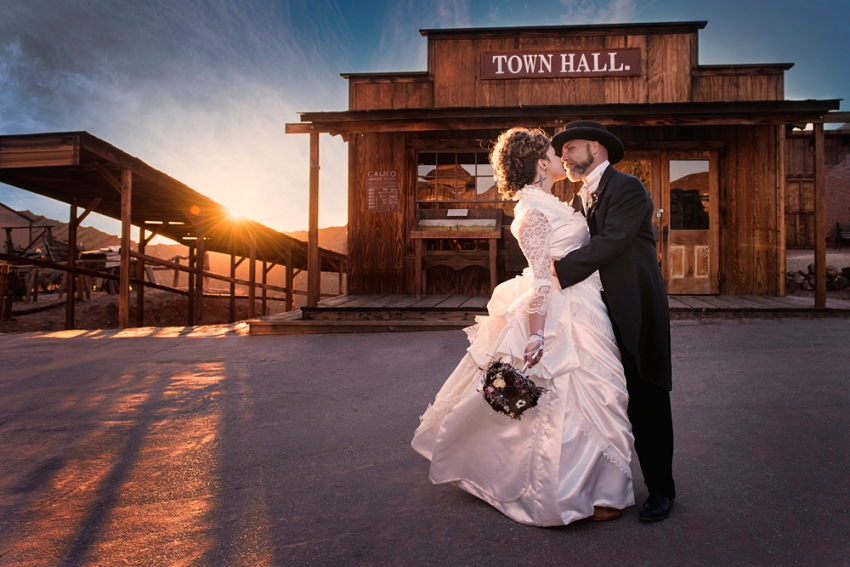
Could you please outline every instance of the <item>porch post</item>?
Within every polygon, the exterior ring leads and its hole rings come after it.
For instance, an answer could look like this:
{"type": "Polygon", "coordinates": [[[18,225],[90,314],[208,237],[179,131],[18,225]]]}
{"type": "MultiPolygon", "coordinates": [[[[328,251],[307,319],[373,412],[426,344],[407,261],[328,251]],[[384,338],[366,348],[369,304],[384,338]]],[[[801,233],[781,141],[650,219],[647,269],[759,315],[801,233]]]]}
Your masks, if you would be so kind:
{"type": "Polygon", "coordinates": [[[197,257],[195,251],[196,241],[190,243],[188,247],[188,267],[191,271],[187,272],[188,275],[187,289],[188,295],[187,318],[187,326],[194,326],[195,322],[195,306],[194,308],[195,296],[194,292],[195,286],[195,278],[197,257]]]}
{"type": "MultiPolygon", "coordinates": [[[[142,284],[145,277],[145,261],[141,258],[137,258],[136,280],[139,280],[136,291],[136,327],[144,327],[144,294],[145,286],[142,284]]],[[[138,250],[139,254],[144,254],[146,247],[146,231],[144,221],[140,227],[139,235],[138,250]]]]}
{"type": "Polygon", "coordinates": [[[235,254],[230,254],[230,276],[231,280],[230,285],[229,310],[229,323],[235,323],[235,284],[232,280],[235,280],[236,268],[235,254]]]}
{"type": "Polygon", "coordinates": [[[250,234],[250,252],[249,275],[249,295],[248,299],[249,303],[249,318],[253,319],[256,315],[255,310],[256,288],[256,245],[255,234],[250,234]]]}
{"type": "Polygon", "coordinates": [[[316,306],[319,299],[320,281],[321,277],[318,244],[318,207],[319,185],[319,133],[310,133],[310,164],[309,187],[309,208],[308,231],[307,262],[308,275],[307,306],[312,307],[316,306]]]}
{"type": "Polygon", "coordinates": [[[130,275],[131,216],[132,206],[132,171],[124,168],[121,172],[121,233],[120,256],[119,303],[119,328],[124,329],[130,326],[129,317],[130,275]]]}
{"type": "Polygon", "coordinates": [[[70,215],[68,229],[68,249],[67,264],[70,271],[66,272],[65,276],[66,310],[66,316],[65,329],[70,330],[74,329],[76,272],[74,271],[76,259],[76,255],[77,211],[77,198],[73,197],[70,209],[70,215]]]}
{"type": "Polygon", "coordinates": [[[777,247],[778,280],[777,295],[781,297],[786,296],[786,270],[787,272],[786,249],[786,220],[785,216],[786,202],[786,184],[785,161],[786,128],[783,124],[778,127],[778,175],[779,189],[777,197],[777,247]]]}
{"type": "Polygon", "coordinates": [[[293,309],[293,281],[294,279],[293,274],[294,272],[292,264],[292,249],[291,244],[287,247],[286,258],[285,287],[286,287],[285,304],[285,310],[288,312],[293,309]]]}
{"type": "Polygon", "coordinates": [[[815,307],[826,307],[826,278],[825,201],[825,173],[824,150],[824,127],[822,123],[813,124],[814,142],[815,227],[815,256],[814,260],[815,270],[815,307]]]}
{"type": "Polygon", "coordinates": [[[195,280],[195,289],[189,292],[195,294],[194,311],[194,318],[195,324],[202,325],[203,301],[204,279],[203,274],[205,263],[205,244],[204,240],[205,226],[203,213],[196,222],[195,228],[197,237],[195,251],[195,269],[196,273],[195,280]]]}
{"type": "Polygon", "coordinates": [[[266,287],[267,281],[267,276],[268,270],[267,265],[267,261],[263,259],[262,266],[262,273],[261,280],[262,284],[261,295],[261,316],[263,317],[267,315],[267,291],[266,287]]]}

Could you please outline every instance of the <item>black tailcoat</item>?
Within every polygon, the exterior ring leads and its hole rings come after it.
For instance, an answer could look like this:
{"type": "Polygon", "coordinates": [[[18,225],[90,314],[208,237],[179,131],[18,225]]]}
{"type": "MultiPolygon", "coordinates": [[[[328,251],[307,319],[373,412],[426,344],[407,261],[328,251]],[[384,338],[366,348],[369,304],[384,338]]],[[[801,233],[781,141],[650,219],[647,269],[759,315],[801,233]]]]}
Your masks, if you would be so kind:
{"type": "MultiPolygon", "coordinates": [[[[669,313],[665,285],[657,262],[655,240],[651,222],[654,206],[646,189],[638,179],[608,166],[601,178],[596,199],[587,216],[591,239],[587,245],[570,253],[554,263],[561,287],[569,287],[585,279],[595,271],[599,271],[610,317],[621,333],[624,344],[618,345],[636,357],[641,379],[668,390],[672,389],[669,313]]],[[[578,202],[576,208],[580,209],[580,196],[576,195],[578,202]]]]}

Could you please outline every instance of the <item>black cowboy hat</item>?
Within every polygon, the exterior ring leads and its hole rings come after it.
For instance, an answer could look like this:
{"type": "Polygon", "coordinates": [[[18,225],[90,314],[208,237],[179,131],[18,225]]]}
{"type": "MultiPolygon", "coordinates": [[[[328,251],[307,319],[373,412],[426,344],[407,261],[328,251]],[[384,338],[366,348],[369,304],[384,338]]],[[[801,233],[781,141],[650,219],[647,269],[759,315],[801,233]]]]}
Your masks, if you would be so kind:
{"type": "Polygon", "coordinates": [[[622,160],[624,156],[625,150],[621,141],[607,130],[605,126],[599,123],[591,121],[575,121],[566,125],[563,131],[558,133],[552,138],[551,142],[557,156],[561,157],[564,144],[569,141],[578,139],[583,140],[596,141],[602,144],[608,151],[608,159],[611,164],[615,164],[622,160]]]}

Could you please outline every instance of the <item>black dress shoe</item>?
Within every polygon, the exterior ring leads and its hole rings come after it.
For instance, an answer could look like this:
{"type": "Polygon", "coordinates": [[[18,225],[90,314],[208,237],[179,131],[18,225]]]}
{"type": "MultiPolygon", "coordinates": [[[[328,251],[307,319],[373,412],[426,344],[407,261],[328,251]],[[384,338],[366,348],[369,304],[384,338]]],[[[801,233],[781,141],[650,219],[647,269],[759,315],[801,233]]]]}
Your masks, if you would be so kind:
{"type": "Polygon", "coordinates": [[[644,504],[639,514],[639,519],[643,521],[659,521],[667,518],[673,505],[674,499],[658,494],[650,494],[644,504]]]}

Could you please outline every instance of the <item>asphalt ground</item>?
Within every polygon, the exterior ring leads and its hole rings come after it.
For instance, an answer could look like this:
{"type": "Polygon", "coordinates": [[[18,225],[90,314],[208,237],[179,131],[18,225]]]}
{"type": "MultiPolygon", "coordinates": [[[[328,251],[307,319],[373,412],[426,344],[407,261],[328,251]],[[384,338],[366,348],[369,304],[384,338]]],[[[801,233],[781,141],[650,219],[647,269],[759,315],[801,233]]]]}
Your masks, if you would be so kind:
{"type": "MultiPolygon", "coordinates": [[[[193,330],[88,331],[0,336],[0,566],[360,565],[613,566],[850,566],[850,321],[841,319],[675,321],[672,327],[674,362],[675,473],[679,495],[670,519],[654,524],[640,523],[634,506],[618,520],[604,523],[578,522],[562,528],[536,528],[517,524],[482,502],[452,486],[433,486],[428,479],[428,462],[408,447],[419,417],[465,350],[465,335],[461,331],[391,334],[250,337],[226,327],[193,330]]],[[[639,472],[635,470],[638,502],[646,496],[639,472]]]]}

